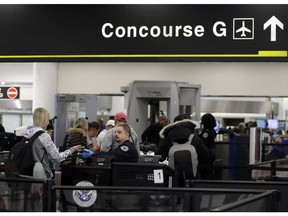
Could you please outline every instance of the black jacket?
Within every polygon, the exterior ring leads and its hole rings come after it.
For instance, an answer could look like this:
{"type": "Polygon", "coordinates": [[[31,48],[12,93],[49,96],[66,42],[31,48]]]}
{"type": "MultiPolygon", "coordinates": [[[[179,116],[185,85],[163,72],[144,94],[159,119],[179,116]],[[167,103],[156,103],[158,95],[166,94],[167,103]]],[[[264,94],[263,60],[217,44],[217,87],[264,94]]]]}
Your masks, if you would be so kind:
{"type": "Polygon", "coordinates": [[[114,155],[114,161],[125,162],[138,162],[138,152],[134,144],[128,140],[118,146],[116,149],[112,150],[112,154],[114,155]]]}
{"type": "Polygon", "coordinates": [[[216,133],[214,129],[210,130],[212,129],[203,129],[201,133],[200,132],[199,136],[203,141],[205,145],[209,148],[215,148],[215,141],[214,141],[217,134],[216,133]]]}
{"type": "Polygon", "coordinates": [[[160,141],[160,137],[159,132],[160,132],[162,128],[159,122],[155,123],[153,123],[148,126],[142,134],[141,137],[142,142],[143,144],[146,140],[147,141],[151,144],[156,144],[158,146],[160,141]]]}
{"type": "Polygon", "coordinates": [[[135,146],[136,145],[128,140],[123,143],[119,145],[116,149],[106,152],[98,152],[94,154],[99,155],[113,155],[112,161],[121,162],[138,162],[139,156],[138,157],[138,152],[135,146]]]}
{"type": "MultiPolygon", "coordinates": [[[[162,141],[161,141],[158,149],[156,152],[157,155],[161,155],[161,161],[165,160],[168,156],[169,151],[170,149],[173,145],[172,141],[174,141],[178,143],[183,143],[187,142],[190,135],[190,134],[194,133],[194,128],[195,130],[196,125],[193,121],[186,119],[170,124],[163,128],[160,132],[160,136],[163,137],[162,141]]],[[[196,135],[192,139],[191,143],[195,148],[198,156],[198,160],[200,166],[202,164],[205,165],[210,161],[210,155],[208,149],[200,138],[196,135]]]]}

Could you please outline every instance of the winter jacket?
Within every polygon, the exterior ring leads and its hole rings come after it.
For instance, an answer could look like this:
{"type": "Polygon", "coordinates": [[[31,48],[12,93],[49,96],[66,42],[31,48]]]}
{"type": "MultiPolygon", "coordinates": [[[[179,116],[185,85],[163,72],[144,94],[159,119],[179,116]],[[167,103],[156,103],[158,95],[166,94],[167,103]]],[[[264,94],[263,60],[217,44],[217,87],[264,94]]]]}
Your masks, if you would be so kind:
{"type": "Polygon", "coordinates": [[[151,144],[156,144],[158,146],[160,141],[160,137],[159,132],[161,131],[162,127],[158,121],[157,123],[153,123],[148,126],[142,134],[141,137],[142,143],[144,143],[146,141],[151,144]]]}
{"type": "Polygon", "coordinates": [[[215,154],[216,150],[215,141],[214,141],[217,134],[216,133],[214,129],[203,129],[199,136],[207,147],[210,153],[211,163],[213,163],[215,159],[215,154]]]}
{"type": "Polygon", "coordinates": [[[73,146],[80,145],[84,146],[85,147],[87,146],[87,142],[86,133],[84,129],[80,128],[71,128],[67,130],[68,136],[67,141],[66,148],[69,148],[73,146]]]}
{"type": "MultiPolygon", "coordinates": [[[[180,144],[182,143],[183,144],[187,142],[191,134],[194,133],[194,130],[197,124],[193,121],[188,119],[183,119],[185,120],[178,121],[168,125],[163,128],[160,132],[160,137],[163,138],[158,149],[155,153],[162,156],[162,161],[166,159],[168,156],[169,151],[172,146],[173,146],[173,142],[176,142],[180,144]]],[[[199,165],[205,165],[209,164],[210,158],[210,154],[208,149],[200,138],[196,135],[194,135],[192,140],[191,143],[195,148],[198,156],[198,159],[199,165]]]]}
{"type": "MultiPolygon", "coordinates": [[[[81,128],[69,128],[67,132],[67,134],[64,139],[64,143],[62,147],[60,148],[65,150],[77,145],[81,145],[82,146],[87,147],[87,139],[85,130],[81,128]]],[[[74,152],[70,158],[69,156],[65,162],[65,163],[74,164],[76,163],[77,156],[77,152],[74,152]]]]}

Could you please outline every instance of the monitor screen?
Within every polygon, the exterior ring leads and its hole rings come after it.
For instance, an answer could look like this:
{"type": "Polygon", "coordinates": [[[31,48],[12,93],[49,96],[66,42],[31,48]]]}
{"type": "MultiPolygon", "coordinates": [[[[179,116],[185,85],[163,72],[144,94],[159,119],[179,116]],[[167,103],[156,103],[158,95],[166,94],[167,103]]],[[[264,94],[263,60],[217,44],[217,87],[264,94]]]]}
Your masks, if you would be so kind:
{"type": "Polygon", "coordinates": [[[266,120],[264,119],[257,119],[256,121],[257,127],[262,128],[266,128],[266,120]]]}
{"type": "Polygon", "coordinates": [[[278,123],[279,128],[278,126],[279,131],[280,130],[283,130],[284,132],[285,128],[285,124],[286,124],[284,120],[279,120],[278,123]]]}
{"type": "Polygon", "coordinates": [[[216,127],[215,125],[214,129],[217,133],[221,127],[220,120],[216,120],[216,127]]]}
{"type": "Polygon", "coordinates": [[[268,128],[273,129],[278,129],[279,125],[278,120],[274,119],[268,119],[268,128]]]}

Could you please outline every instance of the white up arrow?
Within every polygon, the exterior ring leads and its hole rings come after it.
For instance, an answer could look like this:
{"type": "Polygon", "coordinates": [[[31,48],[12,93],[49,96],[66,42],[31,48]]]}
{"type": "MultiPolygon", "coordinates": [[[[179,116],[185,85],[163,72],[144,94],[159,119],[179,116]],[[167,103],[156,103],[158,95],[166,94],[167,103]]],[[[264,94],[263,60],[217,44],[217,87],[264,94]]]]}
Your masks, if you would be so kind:
{"type": "Polygon", "coordinates": [[[280,21],[273,15],[265,24],[264,22],[263,29],[266,30],[270,25],[271,27],[271,41],[276,41],[276,26],[280,27],[283,31],[284,27],[284,26],[282,22],[280,21]]]}

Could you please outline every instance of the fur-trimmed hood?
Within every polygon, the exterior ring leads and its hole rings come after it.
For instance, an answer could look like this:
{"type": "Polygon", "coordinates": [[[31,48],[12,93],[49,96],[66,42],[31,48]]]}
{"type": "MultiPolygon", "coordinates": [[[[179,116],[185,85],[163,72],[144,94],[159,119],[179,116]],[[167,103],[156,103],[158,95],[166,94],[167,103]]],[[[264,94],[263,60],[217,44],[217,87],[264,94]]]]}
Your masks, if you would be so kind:
{"type": "Polygon", "coordinates": [[[84,129],[80,128],[69,128],[67,132],[68,134],[69,135],[77,133],[77,134],[81,134],[82,136],[86,136],[86,133],[84,129]]]}
{"type": "Polygon", "coordinates": [[[168,138],[175,142],[179,143],[179,144],[187,142],[190,135],[190,134],[194,133],[194,130],[198,123],[189,119],[183,119],[183,120],[172,123],[166,126],[161,130],[159,134],[161,138],[168,138]]]}

